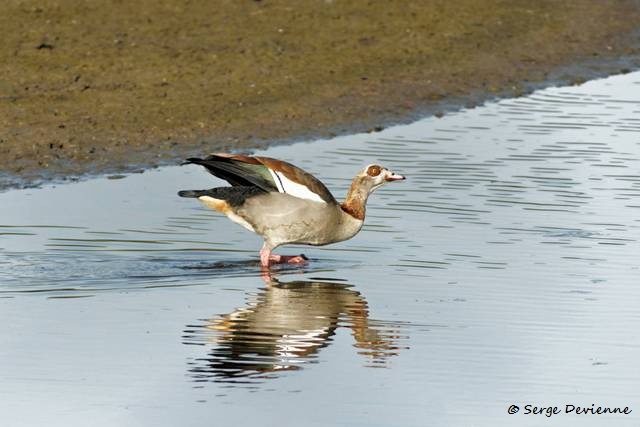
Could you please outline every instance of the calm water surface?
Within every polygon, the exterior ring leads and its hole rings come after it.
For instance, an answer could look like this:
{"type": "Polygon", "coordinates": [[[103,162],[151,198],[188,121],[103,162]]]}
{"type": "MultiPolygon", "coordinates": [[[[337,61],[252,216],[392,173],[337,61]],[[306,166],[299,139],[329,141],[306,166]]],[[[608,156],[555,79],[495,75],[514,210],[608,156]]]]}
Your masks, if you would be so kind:
{"type": "Polygon", "coordinates": [[[0,424],[10,426],[72,425],[117,426],[317,425],[378,426],[475,425],[640,425],[640,269],[640,74],[634,73],[567,88],[556,88],[379,132],[278,147],[259,153],[288,160],[321,177],[340,199],[358,168],[375,161],[409,177],[408,181],[385,186],[370,199],[366,226],[354,240],[325,248],[285,247],[279,253],[304,253],[313,260],[307,267],[275,268],[269,281],[262,278],[258,267],[259,238],[190,200],[176,197],[177,190],[218,186],[222,183],[197,167],[168,167],[118,179],[98,178],[91,181],[0,193],[0,365],[0,424]],[[592,405],[631,407],[633,414],[624,416],[524,415],[524,406],[592,405]],[[515,416],[506,413],[512,403],[522,408],[515,416]]]}

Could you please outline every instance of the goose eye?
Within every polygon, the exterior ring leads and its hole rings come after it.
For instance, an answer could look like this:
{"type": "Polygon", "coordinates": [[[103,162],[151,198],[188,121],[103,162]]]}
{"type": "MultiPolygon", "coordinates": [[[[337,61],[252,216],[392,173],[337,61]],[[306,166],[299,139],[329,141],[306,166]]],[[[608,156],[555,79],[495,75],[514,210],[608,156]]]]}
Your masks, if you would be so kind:
{"type": "Polygon", "coordinates": [[[373,165],[368,167],[367,172],[368,175],[374,177],[379,175],[381,171],[381,167],[377,165],[373,165]]]}

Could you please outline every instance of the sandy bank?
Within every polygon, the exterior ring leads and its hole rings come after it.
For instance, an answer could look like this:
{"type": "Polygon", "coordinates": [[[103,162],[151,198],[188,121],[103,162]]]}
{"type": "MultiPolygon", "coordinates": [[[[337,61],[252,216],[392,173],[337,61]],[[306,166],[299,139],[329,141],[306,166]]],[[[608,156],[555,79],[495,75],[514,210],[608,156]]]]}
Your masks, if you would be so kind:
{"type": "MultiPolygon", "coordinates": [[[[472,93],[519,93],[531,82],[549,81],[549,73],[561,67],[589,60],[605,64],[604,72],[618,73],[621,66],[611,59],[639,54],[639,35],[632,32],[640,18],[639,2],[586,0],[573,2],[545,1],[447,0],[379,2],[314,1],[208,1],[202,0],[81,2],[69,0],[38,2],[9,0],[0,16],[0,157],[0,188],[48,179],[78,176],[85,173],[117,171],[171,162],[190,154],[233,148],[251,147],[288,139],[370,129],[389,122],[407,120],[446,99],[460,99],[472,93]]],[[[584,78],[579,69],[570,79],[584,78]]]]}

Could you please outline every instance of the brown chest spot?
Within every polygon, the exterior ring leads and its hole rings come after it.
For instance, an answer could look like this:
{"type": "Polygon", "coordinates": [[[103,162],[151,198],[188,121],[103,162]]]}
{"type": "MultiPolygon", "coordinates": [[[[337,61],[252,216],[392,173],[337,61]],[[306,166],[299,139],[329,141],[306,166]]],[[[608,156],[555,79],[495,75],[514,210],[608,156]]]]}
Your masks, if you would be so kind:
{"type": "Polygon", "coordinates": [[[341,205],[341,209],[346,213],[356,219],[363,221],[365,217],[365,209],[363,204],[346,202],[341,205]]]}

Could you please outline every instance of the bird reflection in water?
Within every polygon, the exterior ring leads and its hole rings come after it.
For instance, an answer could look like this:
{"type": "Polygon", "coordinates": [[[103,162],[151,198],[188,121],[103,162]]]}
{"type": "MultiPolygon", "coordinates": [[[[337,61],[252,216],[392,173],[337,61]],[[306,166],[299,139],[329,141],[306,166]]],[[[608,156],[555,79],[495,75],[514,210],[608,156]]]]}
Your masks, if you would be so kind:
{"type": "Polygon", "coordinates": [[[351,329],[355,342],[354,346],[365,359],[366,366],[385,367],[390,357],[397,355],[400,348],[399,343],[407,338],[401,335],[405,326],[402,322],[387,322],[370,319],[368,305],[363,296],[348,284],[316,280],[282,282],[270,276],[265,276],[266,287],[257,294],[249,298],[247,305],[228,314],[206,320],[201,324],[188,326],[183,337],[184,343],[210,347],[207,357],[193,360],[187,370],[194,381],[209,381],[231,383],[257,383],[276,376],[278,372],[301,369],[303,364],[316,361],[319,350],[330,344],[338,328],[347,327],[351,329]]]}

